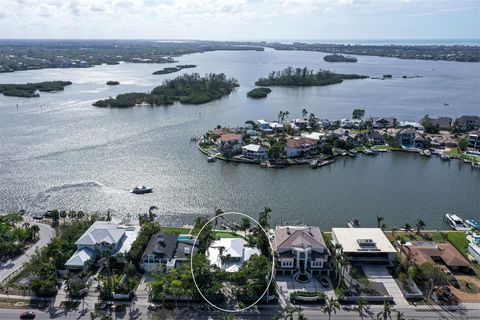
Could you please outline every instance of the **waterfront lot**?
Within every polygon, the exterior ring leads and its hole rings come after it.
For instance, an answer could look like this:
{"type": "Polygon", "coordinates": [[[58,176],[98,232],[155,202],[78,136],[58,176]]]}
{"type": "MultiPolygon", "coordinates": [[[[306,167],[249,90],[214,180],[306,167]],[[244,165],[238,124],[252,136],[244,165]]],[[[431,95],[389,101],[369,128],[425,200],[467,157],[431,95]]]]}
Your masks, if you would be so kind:
{"type": "Polygon", "coordinates": [[[328,288],[323,287],[315,276],[313,276],[311,281],[305,284],[294,281],[293,276],[287,275],[278,275],[275,277],[278,287],[279,293],[284,300],[289,300],[289,296],[291,292],[302,290],[314,292],[321,292],[325,293],[328,297],[335,297],[335,294],[329,278],[328,279],[330,284],[328,288]]]}

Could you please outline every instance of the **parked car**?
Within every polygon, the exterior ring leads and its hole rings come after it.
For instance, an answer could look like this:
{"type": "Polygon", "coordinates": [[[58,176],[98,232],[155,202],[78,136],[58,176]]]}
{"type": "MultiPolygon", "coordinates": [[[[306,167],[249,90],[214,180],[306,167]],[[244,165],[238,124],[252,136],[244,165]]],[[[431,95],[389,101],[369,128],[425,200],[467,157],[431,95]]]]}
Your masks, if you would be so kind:
{"type": "Polygon", "coordinates": [[[44,218],[43,214],[36,214],[32,216],[33,219],[38,220],[42,220],[44,218]]]}
{"type": "Polygon", "coordinates": [[[36,315],[35,312],[31,311],[26,311],[20,314],[20,319],[34,319],[36,315]]]}
{"type": "Polygon", "coordinates": [[[454,286],[456,288],[460,289],[460,285],[458,281],[455,276],[452,275],[450,280],[453,287],[454,286]]]}
{"type": "Polygon", "coordinates": [[[320,283],[323,287],[328,288],[330,284],[329,283],[328,279],[325,277],[321,277],[319,280],[320,283]]]}

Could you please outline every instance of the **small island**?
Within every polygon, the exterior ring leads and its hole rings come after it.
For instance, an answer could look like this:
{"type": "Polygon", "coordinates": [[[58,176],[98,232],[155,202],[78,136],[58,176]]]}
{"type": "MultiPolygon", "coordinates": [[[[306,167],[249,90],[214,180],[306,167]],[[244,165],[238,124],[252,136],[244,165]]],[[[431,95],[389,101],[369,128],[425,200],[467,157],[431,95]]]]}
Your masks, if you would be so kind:
{"type": "Polygon", "coordinates": [[[193,68],[197,66],[195,65],[178,65],[175,67],[166,67],[161,70],[158,70],[152,73],[152,74],[157,75],[167,74],[177,72],[183,69],[188,68],[193,68]]]}
{"type": "Polygon", "coordinates": [[[162,85],[155,88],[149,93],[129,93],[121,94],[114,98],[96,101],[93,105],[99,107],[123,108],[130,107],[141,104],[148,104],[152,106],[169,105],[177,101],[184,104],[203,104],[220,98],[231,93],[239,85],[237,80],[233,78],[229,78],[223,73],[217,74],[213,73],[207,74],[202,78],[197,72],[192,74],[185,74],[172,79],[163,81],[162,85]]]}
{"type": "Polygon", "coordinates": [[[106,85],[115,86],[120,84],[120,82],[116,81],[108,81],[107,80],[106,85]]]}
{"type": "Polygon", "coordinates": [[[281,71],[274,71],[269,74],[268,78],[261,78],[255,82],[255,85],[262,86],[322,86],[340,83],[348,79],[365,79],[370,77],[364,75],[350,74],[339,74],[326,70],[319,69],[316,73],[306,67],[302,68],[296,68],[288,67],[281,71]]]}
{"type": "Polygon", "coordinates": [[[353,56],[347,56],[339,54],[331,54],[323,57],[323,60],[327,62],[342,62],[355,63],[357,62],[357,58],[353,56]]]}
{"type": "Polygon", "coordinates": [[[41,96],[36,91],[45,92],[55,92],[64,90],[64,87],[73,83],[70,81],[48,81],[44,82],[35,83],[19,84],[0,84],[0,92],[5,96],[11,96],[28,98],[41,96]]]}
{"type": "Polygon", "coordinates": [[[257,99],[261,98],[265,98],[271,91],[271,89],[266,87],[259,87],[261,88],[256,88],[248,92],[247,95],[248,97],[257,99]]]}

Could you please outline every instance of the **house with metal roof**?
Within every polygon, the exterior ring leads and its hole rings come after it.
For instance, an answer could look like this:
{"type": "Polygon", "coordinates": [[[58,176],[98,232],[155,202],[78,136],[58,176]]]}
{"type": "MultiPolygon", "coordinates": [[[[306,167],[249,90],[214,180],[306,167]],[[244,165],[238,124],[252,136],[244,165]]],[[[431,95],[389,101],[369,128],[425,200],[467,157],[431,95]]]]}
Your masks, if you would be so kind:
{"type": "Polygon", "coordinates": [[[259,249],[247,246],[247,242],[242,238],[221,238],[218,240],[214,241],[208,249],[207,256],[211,265],[214,265],[228,272],[237,272],[250,257],[254,255],[261,255],[259,249]]]}

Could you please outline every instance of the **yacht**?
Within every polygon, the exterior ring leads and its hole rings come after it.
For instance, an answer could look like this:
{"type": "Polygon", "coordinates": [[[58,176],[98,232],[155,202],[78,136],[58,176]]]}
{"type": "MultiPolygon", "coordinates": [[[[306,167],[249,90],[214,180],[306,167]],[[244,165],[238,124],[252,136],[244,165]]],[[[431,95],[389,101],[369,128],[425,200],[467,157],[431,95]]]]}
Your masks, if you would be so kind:
{"type": "Polygon", "coordinates": [[[455,214],[446,213],[445,216],[445,218],[450,226],[451,227],[455,230],[458,231],[469,231],[470,229],[471,228],[467,227],[463,220],[458,216],[455,214]]]}
{"type": "Polygon", "coordinates": [[[310,162],[310,167],[314,169],[316,169],[318,166],[318,160],[314,160],[310,162]]]}
{"type": "Polygon", "coordinates": [[[153,190],[153,188],[149,188],[145,186],[137,186],[130,190],[130,192],[136,194],[140,194],[151,193],[153,190]]]}
{"type": "Polygon", "coordinates": [[[431,152],[430,150],[424,150],[423,152],[423,156],[430,157],[432,153],[431,152]]]}
{"type": "Polygon", "coordinates": [[[350,228],[360,228],[361,226],[358,219],[352,219],[351,221],[347,223],[347,226],[350,228]]]}
{"type": "Polygon", "coordinates": [[[446,161],[450,161],[450,157],[449,155],[444,153],[444,154],[441,155],[441,160],[446,161]]]}

